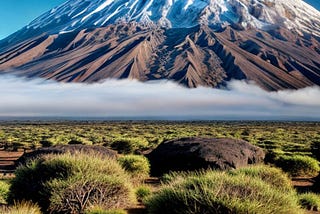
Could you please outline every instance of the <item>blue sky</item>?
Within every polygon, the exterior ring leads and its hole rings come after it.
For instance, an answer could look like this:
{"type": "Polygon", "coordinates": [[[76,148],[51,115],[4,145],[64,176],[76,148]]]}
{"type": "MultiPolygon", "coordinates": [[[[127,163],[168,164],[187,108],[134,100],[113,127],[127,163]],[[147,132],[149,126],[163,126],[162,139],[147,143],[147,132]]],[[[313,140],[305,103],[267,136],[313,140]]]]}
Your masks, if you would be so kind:
{"type": "Polygon", "coordinates": [[[60,4],[67,0],[0,0],[0,40],[7,36],[13,33],[26,25],[34,19],[43,13],[60,4]]]}
{"type": "Polygon", "coordinates": [[[312,5],[319,10],[320,10],[320,0],[305,0],[306,2],[312,5]]]}
{"type": "MultiPolygon", "coordinates": [[[[7,36],[25,26],[35,18],[43,13],[60,4],[67,0],[1,0],[0,3],[0,40],[7,36]]],[[[320,10],[320,0],[304,0],[307,2],[320,10]]]]}

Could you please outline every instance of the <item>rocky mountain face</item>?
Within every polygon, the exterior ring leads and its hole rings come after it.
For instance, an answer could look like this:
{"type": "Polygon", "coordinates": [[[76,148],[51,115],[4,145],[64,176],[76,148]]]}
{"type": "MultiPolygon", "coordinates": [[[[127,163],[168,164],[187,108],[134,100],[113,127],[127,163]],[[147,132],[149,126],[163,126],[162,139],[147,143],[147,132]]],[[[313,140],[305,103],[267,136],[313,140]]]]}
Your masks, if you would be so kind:
{"type": "Polygon", "coordinates": [[[66,82],[97,82],[107,78],[126,78],[137,79],[142,81],[164,79],[174,80],[188,87],[217,87],[222,86],[231,79],[243,79],[255,81],[258,85],[267,90],[295,89],[320,84],[320,12],[300,0],[71,0],[44,14],[19,31],[0,42],[0,73],[10,72],[29,77],[39,77],[66,82]]]}

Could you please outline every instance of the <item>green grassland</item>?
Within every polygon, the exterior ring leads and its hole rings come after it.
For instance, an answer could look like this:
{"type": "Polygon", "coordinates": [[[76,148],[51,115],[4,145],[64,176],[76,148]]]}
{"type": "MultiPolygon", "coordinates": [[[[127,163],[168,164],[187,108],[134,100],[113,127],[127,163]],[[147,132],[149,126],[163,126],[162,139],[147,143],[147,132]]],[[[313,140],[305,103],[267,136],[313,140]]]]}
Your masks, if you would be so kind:
{"type": "MultiPolygon", "coordinates": [[[[320,122],[250,122],[246,121],[228,122],[219,121],[211,122],[126,121],[85,122],[81,121],[41,122],[25,122],[11,121],[9,122],[0,122],[0,146],[2,150],[10,151],[19,150],[28,150],[60,144],[74,144],[101,145],[118,151],[119,155],[115,160],[93,153],[84,153],[49,155],[33,160],[26,165],[20,166],[16,169],[14,177],[8,180],[2,180],[0,184],[0,203],[7,205],[0,207],[0,213],[91,213],[127,213],[138,204],[143,213],[193,214],[208,213],[302,213],[320,210],[320,192],[314,188],[314,192],[299,192],[292,185],[292,177],[314,178],[319,174],[320,140],[320,122]],[[148,159],[141,155],[150,151],[166,140],[192,136],[205,137],[243,139],[262,148],[267,152],[266,165],[260,165],[222,172],[209,169],[192,172],[172,172],[159,177],[159,183],[152,185],[144,182],[149,179],[150,167],[148,159]]],[[[314,182],[320,187],[319,179],[314,182]]]]}
{"type": "Polygon", "coordinates": [[[311,155],[311,149],[313,145],[320,144],[320,122],[250,122],[246,121],[228,122],[219,121],[215,122],[177,122],[155,121],[130,121],[82,122],[77,121],[73,122],[11,122],[0,122],[0,146],[7,150],[26,149],[33,149],[39,147],[48,145],[80,143],[84,144],[93,145],[116,146],[117,143],[125,141],[130,147],[128,153],[133,153],[154,148],[163,141],[182,137],[195,136],[220,138],[225,137],[245,140],[266,150],[284,154],[290,154],[311,155]]]}

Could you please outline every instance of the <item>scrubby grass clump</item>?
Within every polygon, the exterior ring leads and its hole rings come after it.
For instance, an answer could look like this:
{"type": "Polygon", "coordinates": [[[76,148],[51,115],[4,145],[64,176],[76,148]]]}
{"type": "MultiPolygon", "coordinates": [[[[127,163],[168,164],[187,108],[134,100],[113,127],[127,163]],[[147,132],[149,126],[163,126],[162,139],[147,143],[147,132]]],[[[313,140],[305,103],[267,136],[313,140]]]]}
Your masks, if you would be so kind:
{"type": "Polygon", "coordinates": [[[1,179],[0,184],[0,204],[6,204],[7,202],[7,200],[9,192],[10,185],[9,184],[7,181],[2,181],[1,179]]]}
{"type": "Polygon", "coordinates": [[[157,214],[164,213],[184,213],[188,214],[211,213],[251,213],[264,214],[273,213],[284,214],[289,213],[294,214],[302,213],[297,200],[296,193],[291,189],[285,191],[277,187],[270,182],[264,181],[258,176],[252,176],[242,172],[234,173],[211,171],[197,173],[189,174],[185,174],[174,179],[174,175],[169,176],[171,181],[167,182],[160,190],[146,200],[146,203],[149,213],[157,214]]]}
{"type": "Polygon", "coordinates": [[[307,156],[295,155],[289,156],[291,155],[282,155],[278,157],[277,158],[275,162],[276,165],[281,168],[292,176],[298,177],[301,176],[305,177],[312,176],[316,176],[319,172],[320,171],[319,162],[315,159],[311,157],[307,156]]]}
{"type": "Polygon", "coordinates": [[[292,184],[291,180],[286,173],[284,173],[281,169],[264,165],[259,165],[257,166],[252,166],[236,170],[231,171],[230,174],[234,175],[238,175],[242,174],[254,178],[258,178],[271,185],[279,189],[284,191],[288,191],[292,190],[292,184]]]}
{"type": "Polygon", "coordinates": [[[313,193],[304,193],[299,195],[299,201],[301,206],[306,209],[314,211],[319,211],[320,209],[320,195],[313,193]]]}
{"type": "Polygon", "coordinates": [[[139,180],[137,181],[144,179],[148,177],[150,172],[150,166],[149,162],[147,158],[141,155],[126,155],[121,157],[120,158],[119,156],[118,161],[123,168],[131,175],[134,180],[139,180]]]}
{"type": "Polygon", "coordinates": [[[152,192],[150,187],[148,186],[143,185],[141,186],[140,186],[136,189],[135,194],[136,192],[136,196],[138,200],[138,201],[143,202],[147,197],[151,195],[152,192]]]}
{"type": "Polygon", "coordinates": [[[98,206],[106,210],[117,208],[124,208],[131,205],[134,200],[134,194],[130,182],[129,177],[116,160],[105,158],[96,154],[89,154],[77,153],[72,155],[67,153],[60,155],[49,155],[33,161],[24,166],[19,167],[16,172],[16,177],[12,180],[10,201],[30,200],[39,204],[43,211],[54,213],[82,213],[87,209],[94,206],[98,206]]]}
{"type": "Polygon", "coordinates": [[[6,208],[0,209],[0,213],[5,214],[40,214],[42,213],[39,206],[30,202],[23,201],[18,203],[17,203],[12,206],[8,208],[6,208]]]}
{"type": "Polygon", "coordinates": [[[110,146],[111,146],[111,148],[117,151],[121,154],[130,154],[135,153],[140,149],[146,148],[148,143],[146,140],[137,138],[123,138],[121,139],[117,139],[112,142],[110,146]]]}

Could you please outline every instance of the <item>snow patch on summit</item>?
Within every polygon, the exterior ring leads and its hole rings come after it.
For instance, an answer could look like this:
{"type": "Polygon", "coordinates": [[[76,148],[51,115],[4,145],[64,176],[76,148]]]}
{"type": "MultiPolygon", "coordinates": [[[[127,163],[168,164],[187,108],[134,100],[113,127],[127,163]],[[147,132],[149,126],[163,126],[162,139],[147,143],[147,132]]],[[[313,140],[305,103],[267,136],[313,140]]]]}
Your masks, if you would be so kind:
{"type": "Polygon", "coordinates": [[[246,28],[257,28],[263,30],[278,26],[285,27],[298,33],[302,34],[305,32],[320,36],[320,12],[308,4],[301,0],[148,0],[71,0],[59,6],[44,14],[29,24],[27,28],[40,29],[48,29],[52,33],[92,27],[101,27],[121,21],[128,22],[132,21],[141,22],[147,24],[151,23],[166,28],[189,28],[200,24],[218,26],[237,25],[246,28]]]}
{"type": "Polygon", "coordinates": [[[89,14],[82,18],[81,22],[82,20],[82,22],[92,15],[102,10],[113,2],[113,0],[108,0],[102,4],[93,11],[89,13],[89,14]]]}

